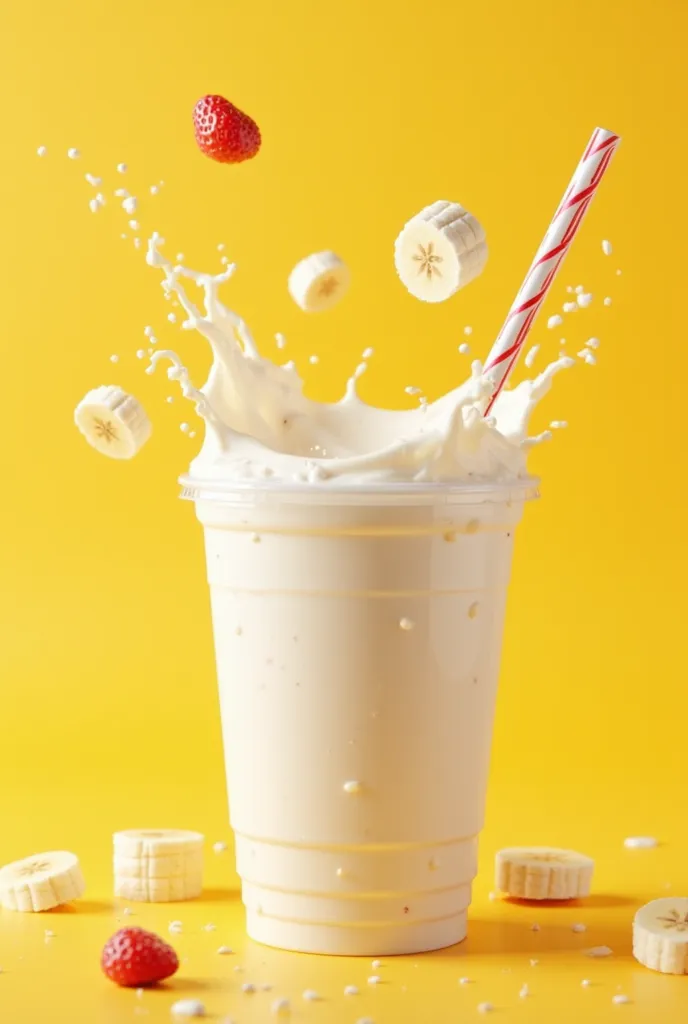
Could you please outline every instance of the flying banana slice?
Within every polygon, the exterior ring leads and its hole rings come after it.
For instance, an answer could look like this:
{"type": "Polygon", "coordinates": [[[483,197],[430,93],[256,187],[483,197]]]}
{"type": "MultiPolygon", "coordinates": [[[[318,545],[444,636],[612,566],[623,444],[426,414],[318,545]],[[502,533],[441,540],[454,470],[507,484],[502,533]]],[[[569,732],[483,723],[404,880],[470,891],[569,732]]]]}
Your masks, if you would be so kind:
{"type": "Polygon", "coordinates": [[[633,926],[633,952],[636,959],[645,966],[653,970],[670,974],[688,974],[688,898],[667,897],[654,900],[640,908],[635,915],[633,926]]]}
{"type": "Polygon", "coordinates": [[[7,909],[28,912],[45,911],[77,899],[83,895],[85,886],[78,859],[73,853],[62,851],[51,851],[33,856],[7,865],[0,870],[0,904],[7,909]]]}
{"type": "Polygon", "coordinates": [[[326,251],[310,255],[299,262],[292,271],[288,280],[288,289],[294,300],[301,309],[308,312],[319,312],[331,308],[342,298],[348,289],[350,281],[350,273],[346,264],[333,252],[326,251]]]}
{"type": "Polygon", "coordinates": [[[116,459],[128,459],[133,457],[151,436],[152,426],[143,407],[135,398],[116,386],[102,386],[92,390],[81,400],[75,411],[75,423],[86,439],[97,451],[116,459]]]}
{"type": "Polygon", "coordinates": [[[442,302],[480,275],[486,264],[488,253],[484,230],[476,219],[459,204],[446,201],[437,201],[424,209],[410,220],[402,230],[395,243],[395,265],[400,279],[412,295],[426,302],[442,302]]]}
{"type": "Polygon", "coordinates": [[[179,901],[198,897],[202,891],[203,869],[203,834],[194,831],[162,829],[158,830],[128,830],[115,833],[113,837],[114,861],[115,896],[131,900],[145,902],[158,902],[179,901]]]}
{"type": "Polygon", "coordinates": [[[496,887],[511,896],[532,900],[557,899],[574,899],[588,896],[590,892],[594,863],[592,859],[575,851],[545,847],[520,847],[503,849],[496,854],[496,887]]]}

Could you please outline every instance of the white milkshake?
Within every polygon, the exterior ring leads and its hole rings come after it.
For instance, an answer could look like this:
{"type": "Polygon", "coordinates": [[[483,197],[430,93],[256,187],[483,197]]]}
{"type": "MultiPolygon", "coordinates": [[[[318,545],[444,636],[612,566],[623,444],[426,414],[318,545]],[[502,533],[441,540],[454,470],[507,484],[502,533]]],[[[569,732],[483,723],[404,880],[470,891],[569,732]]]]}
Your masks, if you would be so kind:
{"type": "Polygon", "coordinates": [[[538,377],[500,395],[488,420],[482,415],[491,390],[476,362],[469,381],[435,403],[411,411],[391,412],[366,406],[356,395],[355,374],[341,403],[326,405],[305,399],[297,373],[261,357],[245,323],[218,299],[218,287],[231,276],[233,266],[218,276],[198,274],[165,261],[154,237],[147,260],[164,272],[164,287],[175,294],[193,327],[209,340],[215,357],[207,385],[196,391],[175,353],[155,352],[149,372],[163,358],[206,424],[205,443],[183,484],[205,529],[231,816],[251,937],[284,948],[323,953],[377,955],[429,950],[463,940],[483,812],[506,594],[515,526],[536,485],[526,472],[526,450],[541,438],[527,439],[528,416],[557,371],[573,362],[561,357],[538,377]],[[195,307],[181,284],[186,277],[203,288],[204,312],[195,307]]]}

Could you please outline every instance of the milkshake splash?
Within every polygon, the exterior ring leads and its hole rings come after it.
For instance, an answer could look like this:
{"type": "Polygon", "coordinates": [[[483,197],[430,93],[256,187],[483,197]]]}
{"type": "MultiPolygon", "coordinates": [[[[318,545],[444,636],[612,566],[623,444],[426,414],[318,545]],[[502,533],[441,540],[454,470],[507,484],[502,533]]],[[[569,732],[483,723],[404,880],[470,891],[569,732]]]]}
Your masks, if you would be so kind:
{"type": "Polygon", "coordinates": [[[474,361],[469,379],[435,402],[413,410],[385,410],[365,404],[357,394],[357,373],[349,379],[344,396],[338,403],[320,403],[304,397],[303,382],[291,363],[280,367],[261,355],[246,322],[221,302],[218,289],[232,277],[236,265],[230,264],[219,275],[203,274],[167,260],[160,251],[163,241],[154,233],[148,244],[147,263],[162,270],[165,294],[175,294],[187,317],[182,327],[198,331],[211,345],[213,361],[208,380],[200,390],[194,388],[179,357],[169,350],[153,353],[148,373],[165,357],[172,363],[167,376],[180,382],[184,396],[195,402],[198,415],[205,421],[206,435],[202,450],[191,466],[191,476],[203,480],[274,480],[316,483],[327,480],[344,485],[404,482],[506,482],[527,476],[526,451],[552,435],[527,436],[528,421],[536,404],[548,391],[555,373],[574,364],[573,359],[562,355],[536,377],[500,394],[487,419],[482,415],[493,386],[483,376],[481,362],[474,361]],[[194,281],[203,291],[203,311],[189,298],[183,279],[194,281]]]}

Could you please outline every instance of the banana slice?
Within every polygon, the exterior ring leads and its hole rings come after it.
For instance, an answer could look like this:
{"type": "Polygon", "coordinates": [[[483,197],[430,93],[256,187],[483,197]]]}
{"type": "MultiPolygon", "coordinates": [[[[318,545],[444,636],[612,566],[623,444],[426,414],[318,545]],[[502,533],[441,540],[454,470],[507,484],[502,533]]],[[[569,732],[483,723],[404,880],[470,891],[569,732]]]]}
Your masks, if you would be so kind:
{"type": "Polygon", "coordinates": [[[128,459],[134,456],[151,436],[152,426],[142,405],[132,396],[115,386],[103,386],[92,390],[84,397],[75,410],[75,423],[88,442],[101,453],[117,459],[128,459]]]}
{"type": "Polygon", "coordinates": [[[331,308],[342,298],[348,289],[350,281],[350,275],[348,267],[334,252],[327,251],[310,255],[299,262],[292,271],[288,280],[288,289],[294,300],[305,312],[319,312],[331,308]]]}
{"type": "Polygon", "coordinates": [[[48,910],[81,897],[86,889],[78,859],[73,853],[62,851],[52,851],[39,854],[7,865],[0,870],[0,904],[7,909],[26,912],[38,912],[48,910]]]}
{"type": "Polygon", "coordinates": [[[496,884],[499,889],[511,896],[532,900],[555,899],[573,899],[588,896],[590,892],[594,863],[592,859],[575,851],[545,847],[520,847],[503,849],[496,854],[496,884]]]}
{"type": "Polygon", "coordinates": [[[654,900],[640,908],[635,915],[633,926],[633,952],[636,959],[645,966],[653,970],[670,974],[688,974],[688,898],[667,897],[654,900]]]}
{"type": "Polygon", "coordinates": [[[405,225],[395,243],[395,266],[400,279],[412,295],[426,302],[441,302],[479,276],[486,264],[488,253],[484,230],[476,219],[460,205],[446,201],[438,201],[425,208],[405,225]]]}
{"type": "Polygon", "coordinates": [[[204,835],[195,831],[162,829],[158,830],[128,830],[115,833],[113,837],[114,859],[115,895],[126,899],[144,902],[157,902],[178,901],[195,898],[200,895],[202,888],[204,835]]]}

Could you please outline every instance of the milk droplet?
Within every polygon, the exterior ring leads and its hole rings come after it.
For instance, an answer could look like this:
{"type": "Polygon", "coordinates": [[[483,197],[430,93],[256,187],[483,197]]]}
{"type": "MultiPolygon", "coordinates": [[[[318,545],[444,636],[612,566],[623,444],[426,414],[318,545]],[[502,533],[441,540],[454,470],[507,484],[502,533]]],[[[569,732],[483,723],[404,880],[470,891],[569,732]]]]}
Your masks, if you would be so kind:
{"type": "Polygon", "coordinates": [[[374,349],[369,347],[364,350],[362,354],[362,359],[367,359],[371,358],[374,354],[374,349]]]}
{"type": "Polygon", "coordinates": [[[612,997],[612,1003],[617,1005],[624,1004],[629,1004],[631,1001],[627,995],[623,994],[617,994],[612,997]]]}
{"type": "Polygon", "coordinates": [[[554,315],[549,317],[547,323],[548,328],[551,329],[562,324],[564,319],[558,314],[554,315]]]}
{"type": "Polygon", "coordinates": [[[190,429],[190,425],[186,422],[182,422],[180,425],[180,431],[183,433],[188,433],[190,429]]]}
{"type": "Polygon", "coordinates": [[[116,354],[114,354],[110,356],[110,362],[115,363],[119,362],[119,356],[116,354]]]}
{"type": "Polygon", "coordinates": [[[588,293],[582,293],[577,296],[577,302],[580,308],[586,308],[592,303],[593,299],[592,294],[588,293]]]}
{"type": "Polygon", "coordinates": [[[529,369],[533,364],[538,352],[539,352],[540,347],[539,345],[535,345],[530,348],[525,357],[524,362],[529,369]]]}
{"type": "Polygon", "coordinates": [[[606,307],[611,306],[612,302],[612,298],[608,296],[604,298],[603,303],[606,307]]]}
{"type": "Polygon", "coordinates": [[[527,984],[524,984],[521,988],[519,992],[519,997],[523,999],[528,997],[530,993],[529,992],[529,988],[527,984]]]}
{"type": "Polygon", "coordinates": [[[319,1001],[321,997],[316,990],[307,989],[302,992],[302,998],[307,1001],[319,1001]]]}
{"type": "Polygon", "coordinates": [[[458,346],[458,350],[460,354],[468,354],[470,351],[470,347],[467,343],[463,343],[458,346]]]}
{"type": "Polygon", "coordinates": [[[491,1012],[494,1008],[492,1004],[488,1002],[483,1002],[478,1004],[477,1008],[478,1012],[483,1014],[491,1012]]]}
{"type": "Polygon", "coordinates": [[[128,168],[127,164],[125,163],[119,163],[116,168],[119,173],[123,174],[127,172],[128,168]]]}
{"type": "Polygon", "coordinates": [[[608,256],[612,254],[613,248],[611,242],[605,239],[601,243],[604,254],[608,256]]]}
{"type": "Polygon", "coordinates": [[[141,360],[145,358],[146,354],[145,350],[144,349],[140,349],[136,351],[136,357],[141,360]]]}
{"type": "Polygon", "coordinates": [[[655,837],[647,836],[636,836],[624,838],[624,845],[626,848],[645,849],[653,848],[659,846],[658,841],[655,837]]]}
{"type": "Polygon", "coordinates": [[[184,999],[176,1002],[170,1007],[170,1011],[173,1016],[182,1017],[203,1017],[206,1013],[204,1004],[197,1000],[191,999],[184,999]]]}
{"type": "Polygon", "coordinates": [[[174,312],[170,312],[167,316],[168,321],[172,323],[176,322],[177,318],[176,314],[174,312]]]}
{"type": "Polygon", "coordinates": [[[574,923],[571,927],[571,931],[575,933],[583,933],[587,930],[587,926],[583,923],[574,923]]]}
{"type": "Polygon", "coordinates": [[[88,183],[94,187],[100,186],[102,183],[102,178],[89,173],[85,173],[85,179],[88,183]]]}
{"type": "Polygon", "coordinates": [[[44,157],[47,153],[47,147],[43,145],[42,145],[37,148],[37,155],[40,157],[44,157]]]}
{"type": "Polygon", "coordinates": [[[234,951],[228,946],[223,945],[217,948],[217,954],[222,955],[229,955],[234,951]]]}
{"type": "Polygon", "coordinates": [[[152,185],[149,190],[151,195],[157,195],[159,191],[159,187],[156,185],[152,185]]]}
{"type": "Polygon", "coordinates": [[[288,999],[278,999],[273,1002],[271,1008],[271,1012],[276,1015],[288,1014],[290,1010],[290,1003],[288,999]]]}
{"type": "Polygon", "coordinates": [[[354,795],[360,793],[362,787],[360,782],[355,780],[350,780],[343,783],[343,788],[344,792],[350,795],[354,795]]]}
{"type": "Polygon", "coordinates": [[[421,389],[417,387],[412,386],[408,386],[404,389],[406,394],[414,396],[421,393],[421,389]]]}
{"type": "Polygon", "coordinates": [[[127,214],[131,215],[136,211],[137,205],[137,201],[136,197],[132,196],[127,196],[122,202],[122,206],[127,214]]]}
{"type": "Polygon", "coordinates": [[[359,995],[359,989],[354,985],[347,985],[344,989],[344,994],[348,996],[359,995]]]}
{"type": "Polygon", "coordinates": [[[472,334],[473,330],[472,326],[468,325],[463,328],[463,332],[466,336],[470,336],[472,334]]]}
{"type": "Polygon", "coordinates": [[[413,630],[415,626],[415,622],[411,619],[404,616],[399,622],[400,628],[404,631],[409,631],[413,630]]]}
{"type": "Polygon", "coordinates": [[[314,354],[309,357],[309,363],[313,365],[315,365],[319,363],[319,358],[318,356],[314,354]]]}
{"type": "Polygon", "coordinates": [[[70,159],[78,159],[81,155],[80,151],[76,148],[69,148],[67,154],[70,159]]]}
{"type": "Polygon", "coordinates": [[[577,302],[567,302],[563,304],[563,311],[566,313],[575,312],[578,308],[577,302]]]}
{"type": "Polygon", "coordinates": [[[218,841],[213,844],[213,850],[217,855],[227,850],[227,843],[222,841],[218,841]]]}

